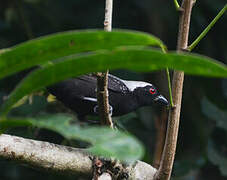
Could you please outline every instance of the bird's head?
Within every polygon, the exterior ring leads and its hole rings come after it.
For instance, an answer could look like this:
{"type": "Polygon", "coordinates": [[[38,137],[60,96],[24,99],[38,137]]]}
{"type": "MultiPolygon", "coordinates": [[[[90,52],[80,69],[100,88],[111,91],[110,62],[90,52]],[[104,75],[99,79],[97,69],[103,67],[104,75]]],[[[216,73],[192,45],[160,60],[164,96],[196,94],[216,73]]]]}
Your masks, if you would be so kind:
{"type": "Polygon", "coordinates": [[[151,84],[147,83],[143,85],[145,86],[137,86],[137,88],[135,88],[133,92],[137,97],[138,100],[141,105],[150,105],[154,103],[159,105],[168,106],[168,101],[164,96],[159,93],[156,87],[151,84]]]}

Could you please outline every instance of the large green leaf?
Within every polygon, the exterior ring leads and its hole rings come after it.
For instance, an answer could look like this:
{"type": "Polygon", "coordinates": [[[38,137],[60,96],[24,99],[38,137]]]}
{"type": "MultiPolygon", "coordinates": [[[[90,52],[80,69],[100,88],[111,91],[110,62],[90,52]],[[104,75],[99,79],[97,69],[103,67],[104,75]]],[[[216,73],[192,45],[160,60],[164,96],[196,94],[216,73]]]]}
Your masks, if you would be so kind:
{"type": "Polygon", "coordinates": [[[144,151],[143,147],[139,141],[133,136],[123,132],[104,127],[81,127],[75,124],[72,125],[71,122],[74,118],[72,116],[61,114],[54,115],[48,115],[40,116],[37,118],[8,118],[7,120],[3,120],[0,124],[4,125],[0,127],[0,130],[7,127],[20,126],[30,126],[32,125],[41,128],[45,128],[56,132],[68,139],[73,139],[82,140],[87,142],[91,144],[91,145],[87,150],[92,153],[96,155],[100,155],[106,157],[114,157],[118,159],[123,161],[130,162],[140,159],[143,155],[144,151]]]}
{"type": "Polygon", "coordinates": [[[227,176],[227,160],[226,145],[223,145],[222,148],[218,148],[217,144],[215,144],[215,142],[210,139],[208,142],[207,152],[208,154],[208,159],[214,164],[218,166],[220,171],[223,176],[227,176]]]}
{"type": "Polygon", "coordinates": [[[216,104],[211,103],[207,98],[203,98],[201,104],[202,102],[202,112],[210,119],[214,120],[216,122],[216,126],[220,128],[225,129],[227,132],[227,112],[218,108],[218,107],[214,105],[216,104]]]}
{"type": "Polygon", "coordinates": [[[152,49],[132,48],[121,47],[116,49],[112,51],[105,50],[87,54],[85,55],[80,55],[70,56],[63,58],[57,62],[39,69],[33,72],[23,80],[11,94],[8,99],[5,103],[1,108],[1,114],[6,115],[12,106],[14,104],[21,98],[26,95],[36,90],[67,78],[91,72],[97,71],[101,71],[107,69],[112,69],[125,68],[137,71],[152,71],[157,70],[168,67],[174,69],[181,70],[188,74],[201,75],[207,76],[222,77],[227,77],[227,70],[226,66],[218,62],[207,57],[197,55],[193,54],[163,53],[160,51],[152,49]]]}
{"type": "Polygon", "coordinates": [[[31,40],[11,48],[4,50],[0,50],[0,78],[36,65],[40,65],[49,61],[66,56],[77,53],[86,52],[103,49],[111,49],[117,46],[128,45],[141,45],[145,46],[150,45],[164,47],[163,43],[157,38],[149,34],[133,31],[128,31],[122,30],[110,32],[106,32],[101,30],[87,30],[85,31],[73,31],[54,34],[31,40]]]}

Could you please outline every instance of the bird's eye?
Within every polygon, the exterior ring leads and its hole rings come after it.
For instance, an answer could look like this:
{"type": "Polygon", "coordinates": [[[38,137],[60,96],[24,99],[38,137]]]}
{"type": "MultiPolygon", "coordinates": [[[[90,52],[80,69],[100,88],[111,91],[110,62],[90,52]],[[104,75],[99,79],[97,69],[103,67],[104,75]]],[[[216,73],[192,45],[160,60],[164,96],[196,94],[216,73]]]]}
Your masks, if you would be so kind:
{"type": "Polygon", "coordinates": [[[155,94],[156,93],[156,89],[152,88],[150,88],[149,91],[151,94],[155,94]]]}

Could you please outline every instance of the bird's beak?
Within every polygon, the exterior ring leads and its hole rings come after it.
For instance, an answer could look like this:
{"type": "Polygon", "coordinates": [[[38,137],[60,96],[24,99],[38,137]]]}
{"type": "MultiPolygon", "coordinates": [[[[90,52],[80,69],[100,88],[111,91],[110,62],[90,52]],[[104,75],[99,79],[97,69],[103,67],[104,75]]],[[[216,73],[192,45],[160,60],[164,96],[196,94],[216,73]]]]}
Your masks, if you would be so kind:
{"type": "Polygon", "coordinates": [[[161,95],[157,96],[154,100],[155,102],[161,105],[168,106],[169,104],[168,100],[164,97],[164,96],[161,95]]]}

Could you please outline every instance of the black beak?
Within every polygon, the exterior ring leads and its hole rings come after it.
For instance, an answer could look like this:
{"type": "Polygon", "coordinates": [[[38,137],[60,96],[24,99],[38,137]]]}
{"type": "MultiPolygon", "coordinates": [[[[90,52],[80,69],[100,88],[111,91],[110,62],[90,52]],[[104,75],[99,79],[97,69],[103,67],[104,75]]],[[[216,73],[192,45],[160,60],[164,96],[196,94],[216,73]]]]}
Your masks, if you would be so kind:
{"type": "Polygon", "coordinates": [[[168,100],[164,97],[165,96],[160,95],[158,96],[154,99],[155,104],[156,103],[157,103],[161,105],[168,106],[169,104],[168,100]]]}

